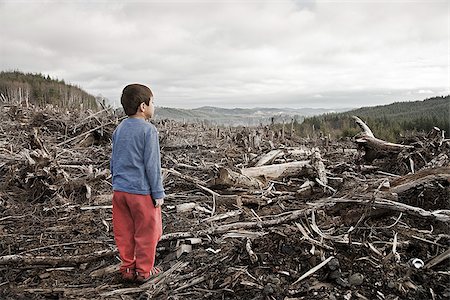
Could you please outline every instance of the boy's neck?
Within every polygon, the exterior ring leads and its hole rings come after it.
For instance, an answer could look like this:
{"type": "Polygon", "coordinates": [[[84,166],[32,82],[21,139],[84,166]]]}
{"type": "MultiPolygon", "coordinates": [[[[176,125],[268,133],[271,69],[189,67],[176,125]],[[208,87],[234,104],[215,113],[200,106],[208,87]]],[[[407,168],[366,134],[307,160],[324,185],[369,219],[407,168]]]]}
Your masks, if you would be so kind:
{"type": "Polygon", "coordinates": [[[136,114],[128,116],[130,118],[140,119],[144,119],[145,121],[145,115],[141,112],[137,112],[136,114]]]}

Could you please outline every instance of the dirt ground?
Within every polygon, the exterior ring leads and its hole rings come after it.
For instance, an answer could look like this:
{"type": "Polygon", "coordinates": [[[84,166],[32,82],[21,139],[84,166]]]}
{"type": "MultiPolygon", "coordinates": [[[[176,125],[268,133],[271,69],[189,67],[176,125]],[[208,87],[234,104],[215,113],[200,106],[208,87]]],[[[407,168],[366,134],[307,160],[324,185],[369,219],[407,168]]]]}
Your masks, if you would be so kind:
{"type": "MultiPolygon", "coordinates": [[[[160,135],[167,199],[163,208],[163,236],[158,246],[157,262],[165,271],[161,276],[142,285],[123,283],[117,271],[120,262],[112,234],[111,187],[109,170],[110,137],[121,117],[107,112],[59,112],[2,104],[0,111],[0,299],[339,299],[450,299],[449,273],[450,142],[433,133],[418,135],[404,141],[415,148],[375,159],[369,164],[363,157],[364,152],[351,140],[306,139],[269,127],[252,128],[211,126],[205,123],[183,124],[165,120],[156,122],[160,135]],[[295,149],[318,150],[326,172],[327,184],[317,184],[317,173],[288,176],[276,179],[262,179],[265,185],[259,189],[220,185],[215,181],[221,168],[229,168],[235,171],[252,166],[264,154],[273,149],[295,149]],[[415,183],[400,191],[401,180],[415,183]],[[315,183],[311,188],[304,188],[305,181],[315,183]],[[421,177],[424,169],[432,173],[421,177]],[[417,173],[418,179],[409,179],[417,173]]],[[[300,159],[286,153],[271,162],[276,165],[300,159]]]]}

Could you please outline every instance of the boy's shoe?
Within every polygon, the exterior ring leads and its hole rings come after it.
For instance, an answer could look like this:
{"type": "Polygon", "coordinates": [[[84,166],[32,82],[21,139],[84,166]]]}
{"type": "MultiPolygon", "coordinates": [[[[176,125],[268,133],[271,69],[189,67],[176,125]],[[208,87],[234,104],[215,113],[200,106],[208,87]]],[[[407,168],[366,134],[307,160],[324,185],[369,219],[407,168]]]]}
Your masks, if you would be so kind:
{"type": "Polygon", "coordinates": [[[151,271],[148,273],[142,273],[136,272],[136,278],[135,280],[139,283],[144,283],[150,280],[151,279],[158,277],[163,272],[162,268],[158,267],[153,267],[151,271]]]}
{"type": "Polygon", "coordinates": [[[127,269],[121,271],[122,280],[123,280],[127,282],[131,282],[135,280],[136,278],[136,273],[134,269],[127,268],[127,269]]]}

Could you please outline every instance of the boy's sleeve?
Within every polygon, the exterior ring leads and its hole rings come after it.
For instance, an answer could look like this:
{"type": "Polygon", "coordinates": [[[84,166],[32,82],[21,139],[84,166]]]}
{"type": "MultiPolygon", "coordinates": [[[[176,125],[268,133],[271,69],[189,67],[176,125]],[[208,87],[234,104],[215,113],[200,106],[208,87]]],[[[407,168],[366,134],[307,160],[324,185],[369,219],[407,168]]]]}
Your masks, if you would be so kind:
{"type": "Polygon", "coordinates": [[[155,126],[151,126],[151,129],[149,130],[145,140],[144,153],[144,161],[147,177],[150,187],[151,191],[151,195],[153,199],[160,199],[165,197],[165,193],[162,182],[161,165],[160,150],[158,133],[155,126]]]}

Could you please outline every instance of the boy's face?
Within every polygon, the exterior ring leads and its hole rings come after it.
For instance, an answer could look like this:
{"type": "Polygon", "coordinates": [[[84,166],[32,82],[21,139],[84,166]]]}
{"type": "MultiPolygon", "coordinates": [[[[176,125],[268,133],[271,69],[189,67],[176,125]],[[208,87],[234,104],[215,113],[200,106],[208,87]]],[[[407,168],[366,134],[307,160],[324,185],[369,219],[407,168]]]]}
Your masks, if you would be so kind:
{"type": "Polygon", "coordinates": [[[144,112],[146,120],[147,119],[151,119],[154,115],[154,110],[155,112],[153,101],[153,97],[152,97],[149,102],[149,105],[147,105],[144,103],[145,108],[144,112]]]}

